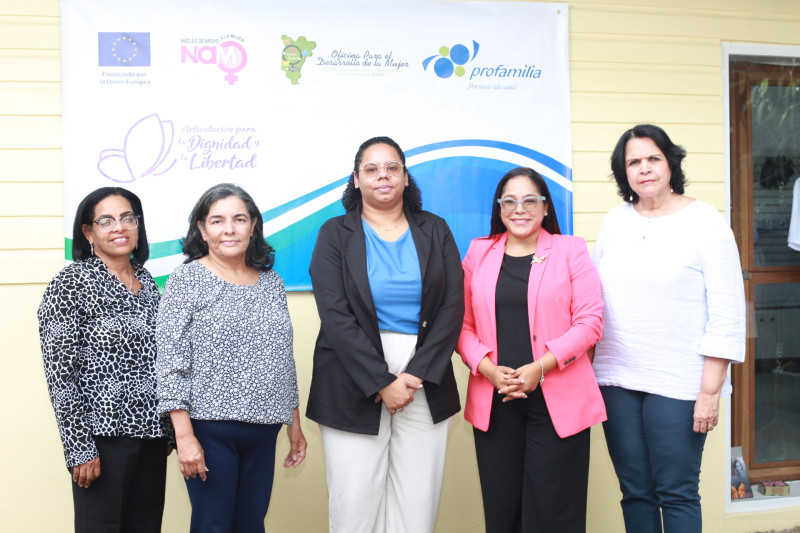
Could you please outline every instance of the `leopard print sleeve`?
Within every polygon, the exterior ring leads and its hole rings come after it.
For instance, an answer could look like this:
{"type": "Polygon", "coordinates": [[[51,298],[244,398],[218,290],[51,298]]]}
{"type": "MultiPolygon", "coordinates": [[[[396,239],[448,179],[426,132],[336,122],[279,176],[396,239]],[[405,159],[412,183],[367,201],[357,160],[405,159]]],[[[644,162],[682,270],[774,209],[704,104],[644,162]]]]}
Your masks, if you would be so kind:
{"type": "Polygon", "coordinates": [[[138,265],[134,273],[143,285],[135,296],[116,276],[111,274],[100,259],[93,257],[68,265],[56,276],[46,290],[38,311],[41,343],[45,374],[63,445],[67,466],[74,466],[88,462],[98,455],[93,436],[122,436],[132,438],[158,438],[165,435],[165,424],[156,411],[155,383],[155,323],[159,297],[157,287],[146,269],[138,265]]]}
{"type": "Polygon", "coordinates": [[[46,379],[64,449],[67,466],[75,466],[88,462],[99,455],[93,439],[89,408],[81,394],[78,377],[85,364],[85,352],[81,350],[81,331],[83,319],[83,296],[88,289],[82,270],[73,264],[61,271],[47,287],[38,311],[40,338],[46,379]]]}

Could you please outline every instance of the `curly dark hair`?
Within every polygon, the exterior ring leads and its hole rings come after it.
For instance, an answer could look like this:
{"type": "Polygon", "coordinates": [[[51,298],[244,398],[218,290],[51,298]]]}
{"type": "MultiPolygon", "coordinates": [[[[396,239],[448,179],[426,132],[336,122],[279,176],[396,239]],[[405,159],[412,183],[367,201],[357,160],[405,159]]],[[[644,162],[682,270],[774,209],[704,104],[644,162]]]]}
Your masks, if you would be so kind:
{"type": "Polygon", "coordinates": [[[395,149],[399,156],[408,176],[408,184],[405,188],[403,194],[403,200],[404,208],[412,212],[420,212],[422,209],[422,203],[421,192],[415,181],[408,170],[404,153],[398,144],[392,139],[388,137],[383,136],[379,137],[374,137],[361,144],[356,154],[354,162],[354,167],[342,196],[342,203],[347,212],[362,208],[362,197],[360,189],[356,188],[353,180],[359,171],[363,156],[365,150],[376,144],[385,144],[395,149]]]}
{"type": "Polygon", "coordinates": [[[542,222],[542,228],[551,234],[561,234],[560,227],[558,223],[556,212],[548,187],[544,178],[533,169],[525,167],[518,167],[508,172],[502,177],[497,186],[492,203],[492,211],[489,238],[494,237],[508,231],[502,221],[500,210],[500,206],[497,200],[501,198],[504,189],[508,181],[515,177],[524,176],[528,177],[539,191],[541,195],[546,197],[545,204],[545,212],[547,213],[542,222]]]}
{"type": "Polygon", "coordinates": [[[107,197],[117,195],[122,197],[129,201],[134,214],[138,215],[139,222],[137,247],[132,253],[132,258],[135,263],[141,266],[149,259],[149,246],[146,233],[145,222],[141,201],[137,195],[126,189],[119,187],[104,187],[95,190],[87,195],[78,206],[73,224],[72,255],[75,261],[87,259],[92,256],[91,247],[82,230],[84,225],[92,225],[94,217],[94,211],[97,205],[107,197]]]}
{"type": "Polygon", "coordinates": [[[218,201],[233,196],[242,200],[246,207],[250,218],[255,221],[253,235],[250,240],[246,253],[245,259],[247,265],[257,270],[266,271],[270,270],[274,264],[274,250],[265,240],[263,234],[263,222],[261,214],[252,198],[245,190],[238,186],[230,183],[223,183],[214,186],[204,192],[193,208],[189,218],[189,227],[186,237],[181,241],[183,253],[187,257],[183,263],[187,263],[205,256],[209,253],[208,245],[203,238],[197,223],[204,224],[212,205],[218,201]]]}
{"type": "Polygon", "coordinates": [[[629,185],[626,171],[625,156],[626,147],[629,140],[633,138],[648,138],[653,141],[666,157],[671,172],[670,187],[676,194],[684,194],[686,179],[681,166],[682,161],[686,156],[686,151],[683,147],[672,142],[670,138],[662,128],[649,124],[640,124],[624,132],[617,143],[611,156],[611,167],[618,189],[619,194],[625,202],[637,204],[639,198],[629,185]]]}

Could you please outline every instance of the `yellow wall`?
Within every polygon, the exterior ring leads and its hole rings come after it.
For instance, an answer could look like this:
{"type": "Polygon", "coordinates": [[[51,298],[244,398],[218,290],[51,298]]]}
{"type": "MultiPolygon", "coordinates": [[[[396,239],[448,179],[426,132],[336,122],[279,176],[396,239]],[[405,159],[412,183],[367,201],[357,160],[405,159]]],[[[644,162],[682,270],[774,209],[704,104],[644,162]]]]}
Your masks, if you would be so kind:
{"type": "MultiPolygon", "coordinates": [[[[0,486],[0,529],[12,532],[65,532],[71,530],[71,497],[68,477],[42,371],[35,312],[46,283],[63,265],[59,13],[58,0],[0,0],[0,303],[2,354],[0,358],[0,449],[4,481],[0,486]]],[[[570,3],[570,54],[576,233],[593,241],[604,213],[619,201],[607,178],[609,153],[621,132],[635,122],[659,123],[690,152],[685,166],[690,182],[687,193],[725,209],[722,53],[721,41],[800,45],[800,3],[792,0],[585,0],[570,3]]],[[[310,446],[308,459],[297,471],[277,471],[268,527],[271,531],[323,531],[326,527],[326,493],[321,441],[314,423],[303,422],[310,446]]],[[[452,427],[437,532],[483,531],[480,498],[470,427],[459,416],[452,427]]],[[[745,532],[786,528],[800,523],[800,508],[733,516],[724,514],[724,427],[720,426],[707,441],[701,484],[705,531],[745,532]]],[[[595,533],[622,531],[619,494],[600,428],[593,429],[588,530],[595,533]]],[[[288,298],[296,332],[296,351],[301,391],[307,391],[310,379],[310,356],[318,321],[310,293],[294,293],[288,298]]],[[[170,462],[164,532],[187,531],[189,503],[173,457],[170,462]]],[[[461,392],[465,392],[465,371],[457,364],[461,392]]]]}

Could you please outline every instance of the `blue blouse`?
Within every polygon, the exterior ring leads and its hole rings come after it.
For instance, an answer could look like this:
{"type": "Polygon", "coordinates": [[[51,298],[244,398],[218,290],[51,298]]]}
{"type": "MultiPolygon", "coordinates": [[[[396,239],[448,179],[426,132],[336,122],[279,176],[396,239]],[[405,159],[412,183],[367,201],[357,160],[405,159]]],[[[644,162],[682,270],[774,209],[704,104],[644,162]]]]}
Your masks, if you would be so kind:
{"type": "Polygon", "coordinates": [[[419,327],[422,286],[421,272],[418,255],[410,229],[394,242],[382,240],[370,225],[362,220],[366,239],[367,261],[369,284],[377,314],[379,329],[383,330],[416,335],[419,327]]]}

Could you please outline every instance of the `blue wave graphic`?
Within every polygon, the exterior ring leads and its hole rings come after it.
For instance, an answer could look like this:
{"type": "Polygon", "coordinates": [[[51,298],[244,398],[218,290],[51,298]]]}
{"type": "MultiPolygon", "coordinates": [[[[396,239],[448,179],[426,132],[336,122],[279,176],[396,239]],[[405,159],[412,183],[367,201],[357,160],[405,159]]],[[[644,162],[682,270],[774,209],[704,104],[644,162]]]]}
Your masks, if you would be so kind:
{"type": "MultiPolygon", "coordinates": [[[[441,216],[446,219],[453,233],[456,243],[463,258],[472,239],[488,234],[494,191],[501,176],[518,165],[493,158],[465,156],[451,156],[409,166],[409,170],[421,189],[424,208],[441,216]]],[[[341,204],[338,200],[279,232],[278,242],[271,235],[268,239],[276,249],[276,270],[281,274],[288,290],[310,290],[310,278],[308,274],[308,266],[319,227],[329,218],[344,213],[341,204]]],[[[553,198],[560,227],[563,234],[572,234],[572,192],[564,188],[543,172],[553,198]]],[[[562,165],[555,165],[564,177],[571,176],[571,169],[562,165]]],[[[544,161],[555,161],[543,155],[544,161]]],[[[528,153],[523,153],[527,158],[532,156],[528,153]]]]}
{"type": "Polygon", "coordinates": [[[476,139],[469,139],[465,140],[458,140],[444,141],[425,145],[404,151],[407,158],[425,153],[448,148],[476,146],[494,148],[518,154],[536,161],[551,169],[572,182],[572,169],[553,158],[535,150],[516,144],[499,141],[476,139]]]}
{"type": "MultiPolygon", "coordinates": [[[[493,193],[501,176],[518,165],[498,158],[455,155],[443,157],[409,166],[409,170],[421,188],[424,208],[445,218],[450,226],[462,257],[466,254],[470,241],[489,232],[493,193]]],[[[311,289],[308,266],[319,228],[325,221],[344,212],[340,201],[336,200],[276,233],[265,237],[276,250],[275,270],[283,277],[287,290],[301,291],[311,289]]],[[[438,142],[410,149],[405,152],[407,158],[451,148],[472,147],[485,147],[497,149],[499,157],[502,151],[520,155],[539,163],[548,170],[541,173],[548,183],[562,232],[570,235],[573,231],[572,209],[573,205],[572,192],[561,186],[554,178],[572,180],[572,169],[551,157],[526,147],[506,142],[476,139],[467,139],[438,142]]],[[[349,180],[347,175],[304,195],[262,213],[265,222],[272,220],[344,185],[349,180]]],[[[151,259],[181,254],[180,239],[151,244],[151,259]]],[[[71,239],[66,239],[66,257],[71,260],[71,239]]],[[[165,282],[167,276],[159,276],[159,284],[165,282]]]]}
{"type": "MultiPolygon", "coordinates": [[[[318,197],[347,183],[349,176],[347,176],[292,200],[274,208],[262,213],[262,220],[266,222],[278,217],[318,197]]],[[[155,259],[183,253],[182,250],[180,239],[156,243],[151,243],[150,248],[150,255],[151,259],[155,259]]],[[[69,247],[71,251],[71,243],[69,247]]]]}

